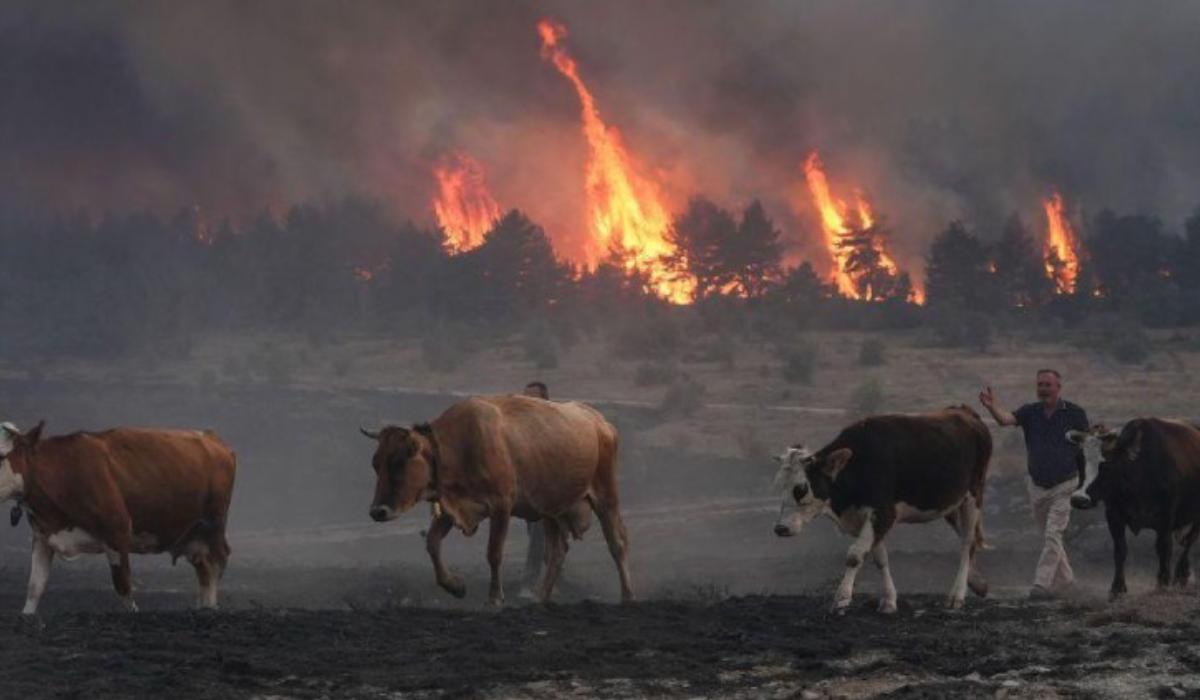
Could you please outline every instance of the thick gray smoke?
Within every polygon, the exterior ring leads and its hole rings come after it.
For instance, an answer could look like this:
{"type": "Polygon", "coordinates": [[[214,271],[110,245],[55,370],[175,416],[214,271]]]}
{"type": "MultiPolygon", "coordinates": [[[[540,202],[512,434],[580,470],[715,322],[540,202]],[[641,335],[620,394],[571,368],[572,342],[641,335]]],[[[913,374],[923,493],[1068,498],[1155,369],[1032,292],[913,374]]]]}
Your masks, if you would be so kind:
{"type": "Polygon", "coordinates": [[[381,197],[402,214],[428,222],[432,161],[449,149],[467,152],[483,163],[501,206],[523,208],[563,243],[580,235],[586,148],[578,128],[578,102],[568,83],[540,58],[535,23],[542,15],[558,18],[570,29],[569,43],[608,123],[617,126],[674,203],[698,191],[732,207],[759,196],[802,252],[810,218],[799,166],[807,151],[820,148],[835,187],[861,186],[891,223],[901,259],[914,264],[931,235],[951,217],[988,229],[1014,210],[1039,227],[1038,198],[1058,186],[1078,213],[1104,207],[1161,214],[1172,228],[1200,201],[1200,50],[1200,5],[1189,2],[955,2],[485,3],[438,1],[401,3],[233,2],[82,5],[8,2],[0,12],[0,189],[10,204],[96,211],[193,206],[236,215],[354,193],[381,197]]]}

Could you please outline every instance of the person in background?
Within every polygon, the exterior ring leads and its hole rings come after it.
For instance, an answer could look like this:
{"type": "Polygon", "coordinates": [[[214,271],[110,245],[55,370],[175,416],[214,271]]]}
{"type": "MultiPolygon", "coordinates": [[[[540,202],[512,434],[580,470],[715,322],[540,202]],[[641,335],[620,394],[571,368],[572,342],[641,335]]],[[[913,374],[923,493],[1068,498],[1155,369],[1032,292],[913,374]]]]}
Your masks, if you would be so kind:
{"type": "Polygon", "coordinates": [[[1080,448],[1065,437],[1068,430],[1089,430],[1087,414],[1080,406],[1061,398],[1061,373],[1052,369],[1042,369],[1036,373],[1036,393],[1038,401],[1024,405],[1013,412],[998,407],[993,390],[989,385],[979,395],[980,402],[1001,426],[1018,426],[1022,428],[1027,450],[1028,490],[1036,522],[1044,537],[1043,548],[1036,568],[1034,584],[1030,592],[1030,599],[1043,599],[1055,597],[1057,593],[1074,582],[1074,576],[1063,542],[1063,535],[1068,525],[1071,511],[1070,495],[1084,481],[1086,461],[1080,448]]]}
{"type": "MultiPolygon", "coordinates": [[[[545,558],[545,535],[541,522],[527,522],[528,546],[524,570],[524,578],[520,595],[527,597],[533,597],[545,558]]],[[[532,381],[525,385],[521,394],[544,400],[549,400],[548,386],[542,381],[532,381]]]]}

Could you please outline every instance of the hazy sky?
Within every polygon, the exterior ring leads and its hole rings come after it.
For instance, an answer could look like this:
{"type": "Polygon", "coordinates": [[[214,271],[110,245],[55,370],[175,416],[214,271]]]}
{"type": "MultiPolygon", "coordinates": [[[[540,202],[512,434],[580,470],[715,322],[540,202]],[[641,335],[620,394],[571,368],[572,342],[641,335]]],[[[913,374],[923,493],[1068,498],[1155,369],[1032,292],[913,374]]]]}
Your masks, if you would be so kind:
{"type": "Polygon", "coordinates": [[[951,218],[963,218],[986,235],[1012,210],[1040,229],[1038,197],[1059,187],[1076,215],[1102,207],[1159,213],[1173,229],[1200,201],[1200,2],[708,2],[287,2],[5,3],[0,14],[0,197],[37,207],[107,209],[201,207],[235,214],[357,193],[380,197],[399,213],[430,223],[431,163],[448,150],[464,151],[482,162],[500,205],[524,209],[567,249],[582,229],[584,142],[579,130],[578,101],[569,84],[540,57],[535,25],[542,16],[557,18],[571,31],[567,42],[608,123],[618,128],[650,177],[659,181],[674,208],[698,192],[732,207],[759,196],[798,248],[813,227],[799,167],[809,150],[820,149],[835,188],[861,187],[894,229],[901,261],[916,262],[930,236],[951,218]]]}

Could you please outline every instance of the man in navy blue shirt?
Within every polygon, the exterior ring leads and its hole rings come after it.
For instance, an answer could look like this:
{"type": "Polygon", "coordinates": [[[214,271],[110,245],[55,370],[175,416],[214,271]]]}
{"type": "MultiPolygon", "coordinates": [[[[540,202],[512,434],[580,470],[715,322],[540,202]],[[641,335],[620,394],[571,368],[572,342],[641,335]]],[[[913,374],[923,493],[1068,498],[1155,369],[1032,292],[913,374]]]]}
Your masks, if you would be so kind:
{"type": "Polygon", "coordinates": [[[1087,415],[1081,407],[1061,398],[1061,375],[1054,369],[1044,369],[1037,372],[1037,402],[1024,405],[1012,413],[997,407],[992,387],[988,386],[979,395],[980,402],[1001,426],[1020,426],[1023,431],[1027,450],[1028,488],[1036,522],[1044,534],[1044,547],[1037,565],[1034,585],[1030,593],[1030,598],[1048,598],[1055,596],[1055,590],[1072,583],[1075,579],[1063,543],[1063,534],[1068,524],[1071,511],[1070,496],[1083,480],[1086,463],[1080,448],[1066,439],[1066,432],[1073,429],[1085,431],[1089,428],[1087,415]]]}

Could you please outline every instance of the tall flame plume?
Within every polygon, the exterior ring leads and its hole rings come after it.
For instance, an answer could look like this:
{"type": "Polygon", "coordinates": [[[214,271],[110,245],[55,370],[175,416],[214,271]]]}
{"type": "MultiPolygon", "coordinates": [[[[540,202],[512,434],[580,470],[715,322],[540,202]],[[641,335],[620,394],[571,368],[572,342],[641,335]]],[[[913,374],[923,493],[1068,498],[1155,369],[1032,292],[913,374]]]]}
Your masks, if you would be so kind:
{"type": "Polygon", "coordinates": [[[1047,220],[1048,229],[1045,247],[1045,267],[1047,276],[1055,283],[1057,294],[1071,294],[1075,292],[1079,270],[1079,241],[1066,215],[1063,200],[1060,194],[1056,191],[1042,201],[1047,220]]]}
{"type": "MultiPolygon", "coordinates": [[[[851,219],[850,208],[844,201],[835,197],[832,193],[823,164],[818,153],[814,151],[806,157],[803,167],[808,190],[819,214],[825,247],[830,257],[830,273],[839,293],[848,298],[870,300],[874,297],[869,287],[863,290],[853,274],[850,257],[852,252],[850,242],[852,237],[872,229],[876,222],[873,210],[861,191],[855,190],[854,220],[851,219]]],[[[872,235],[871,244],[878,257],[878,265],[890,275],[897,276],[901,273],[899,267],[888,252],[881,237],[872,235]]],[[[923,294],[920,289],[914,288],[911,299],[916,303],[923,303],[923,294]]]]}
{"type": "Polygon", "coordinates": [[[658,294],[674,303],[686,303],[691,297],[695,281],[674,278],[666,268],[663,258],[677,252],[666,236],[671,222],[669,213],[655,184],[641,177],[616,128],[609,126],[602,120],[594,97],[580,76],[576,62],[562,43],[568,33],[564,25],[544,18],[536,25],[542,44],[541,54],[573,85],[581,104],[582,129],[589,148],[585,177],[587,208],[591,238],[587,252],[588,262],[593,265],[609,251],[616,251],[629,271],[636,269],[647,273],[658,294]]]}
{"type": "Polygon", "coordinates": [[[462,153],[452,153],[440,159],[434,167],[434,175],[438,184],[438,191],[433,203],[434,211],[439,225],[445,233],[454,252],[464,252],[480,245],[485,235],[500,217],[500,209],[487,187],[483,168],[476,160],[462,153]]]}

